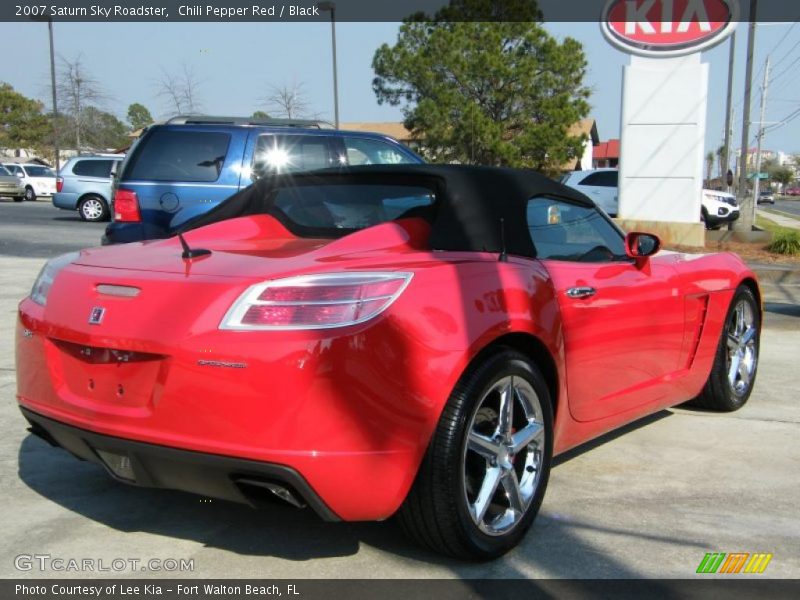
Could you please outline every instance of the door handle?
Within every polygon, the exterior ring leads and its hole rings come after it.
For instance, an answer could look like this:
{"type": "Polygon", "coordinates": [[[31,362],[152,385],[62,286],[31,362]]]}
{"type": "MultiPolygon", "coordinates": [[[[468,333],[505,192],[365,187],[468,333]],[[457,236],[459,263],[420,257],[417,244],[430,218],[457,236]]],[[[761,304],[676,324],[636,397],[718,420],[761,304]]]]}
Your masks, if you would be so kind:
{"type": "Polygon", "coordinates": [[[577,299],[587,298],[591,297],[595,295],[597,291],[594,287],[574,287],[570,288],[566,291],[566,295],[570,298],[577,299]]]}

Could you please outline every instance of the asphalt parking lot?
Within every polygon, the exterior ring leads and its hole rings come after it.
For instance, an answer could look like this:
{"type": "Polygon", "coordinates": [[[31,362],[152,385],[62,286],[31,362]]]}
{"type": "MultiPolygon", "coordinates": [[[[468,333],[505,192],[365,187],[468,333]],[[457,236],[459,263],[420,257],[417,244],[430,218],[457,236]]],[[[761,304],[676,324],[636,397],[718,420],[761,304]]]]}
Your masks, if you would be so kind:
{"type": "MultiPolygon", "coordinates": [[[[774,555],[763,577],[800,578],[800,522],[797,509],[800,492],[800,415],[798,407],[800,336],[800,278],[776,274],[764,287],[767,303],[759,378],[749,404],[737,413],[721,415],[680,408],[662,412],[557,459],[543,507],[533,529],[517,549],[497,562],[470,565],[438,557],[407,541],[394,523],[325,524],[311,513],[278,506],[260,511],[181,493],[134,488],[115,483],[97,466],[81,463],[28,434],[15,402],[13,335],[17,302],[26,295],[46,257],[98,243],[104,225],[81,222],[76,215],[56,210],[45,202],[18,204],[0,200],[0,497],[3,513],[0,577],[79,577],[93,573],[18,571],[14,559],[21,554],[46,554],[67,559],[194,559],[194,572],[171,572],[168,576],[306,578],[376,577],[399,578],[457,577],[554,578],[691,578],[706,552],[768,552],[774,555]]],[[[108,576],[159,577],[163,572],[109,572],[108,576]]]]}

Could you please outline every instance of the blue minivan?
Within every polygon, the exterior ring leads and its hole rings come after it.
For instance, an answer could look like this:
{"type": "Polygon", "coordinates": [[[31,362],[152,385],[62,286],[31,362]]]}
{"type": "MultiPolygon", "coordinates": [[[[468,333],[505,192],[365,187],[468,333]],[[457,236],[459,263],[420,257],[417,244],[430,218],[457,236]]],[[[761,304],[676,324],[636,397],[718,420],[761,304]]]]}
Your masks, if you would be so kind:
{"type": "Polygon", "coordinates": [[[272,119],[262,120],[192,116],[174,118],[165,123],[150,126],[131,148],[116,177],[111,221],[102,242],[110,244],[168,237],[189,220],[209,210],[242,188],[269,174],[311,170],[351,165],[421,163],[420,157],[394,139],[377,133],[351,132],[326,128],[322,122],[272,119]]]}

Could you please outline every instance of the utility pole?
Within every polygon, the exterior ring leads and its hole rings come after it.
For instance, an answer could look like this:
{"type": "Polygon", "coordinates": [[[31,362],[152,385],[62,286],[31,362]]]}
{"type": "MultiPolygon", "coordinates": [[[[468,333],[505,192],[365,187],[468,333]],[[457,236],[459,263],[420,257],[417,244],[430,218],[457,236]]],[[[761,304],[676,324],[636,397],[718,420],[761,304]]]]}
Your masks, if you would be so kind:
{"type": "MultiPolygon", "coordinates": [[[[736,30],[730,37],[729,48],[729,64],[727,88],[726,115],[724,138],[723,161],[722,159],[724,173],[721,173],[721,177],[727,177],[727,173],[730,167],[730,152],[731,132],[733,115],[732,110],[733,77],[735,62],[736,30]]],[[[727,191],[731,192],[732,186],[727,186],[726,182],[727,191]]]]}
{"type": "Polygon", "coordinates": [[[762,88],[760,117],[756,161],[753,189],[752,221],[755,222],[757,203],[760,190],[760,177],[762,144],[764,133],[765,118],[767,97],[770,68],[770,57],[767,56],[762,88]]]}
{"type": "Polygon", "coordinates": [[[53,115],[53,138],[55,171],[58,172],[60,168],[60,155],[58,137],[58,114],[56,90],[55,62],[54,53],[53,28],[53,23],[52,19],[48,19],[49,41],[49,47],[51,74],[51,84],[53,115]]]}
{"type": "Polygon", "coordinates": [[[742,123],[742,137],[740,158],[739,189],[738,193],[741,217],[736,223],[736,230],[747,232],[751,232],[753,224],[753,210],[750,204],[751,198],[747,193],[747,163],[749,144],[749,122],[751,106],[751,95],[753,71],[753,61],[756,27],[757,0],[750,0],[749,21],[745,85],[745,92],[742,123]]]}

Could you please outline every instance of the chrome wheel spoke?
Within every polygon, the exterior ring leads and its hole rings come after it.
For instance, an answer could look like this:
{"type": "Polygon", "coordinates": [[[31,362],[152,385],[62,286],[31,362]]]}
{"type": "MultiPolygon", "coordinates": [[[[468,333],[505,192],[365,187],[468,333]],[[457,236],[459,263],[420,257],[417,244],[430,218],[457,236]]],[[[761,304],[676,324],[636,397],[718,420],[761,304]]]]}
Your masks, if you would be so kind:
{"type": "Polygon", "coordinates": [[[520,453],[526,447],[535,441],[540,446],[544,435],[544,428],[542,424],[534,421],[522,429],[513,434],[511,447],[514,454],[520,453]]]}
{"type": "Polygon", "coordinates": [[[756,330],[754,326],[749,326],[742,336],[741,341],[741,345],[743,346],[747,345],[754,339],[756,334],[756,330]]]}
{"type": "Polygon", "coordinates": [[[732,356],[728,374],[728,378],[731,386],[735,387],[740,365],[742,361],[741,359],[741,355],[738,351],[732,356]]]}
{"type": "Polygon", "coordinates": [[[501,479],[504,490],[509,503],[509,507],[516,513],[520,515],[524,512],[525,504],[519,484],[516,473],[513,469],[504,472],[501,479]]]}
{"type": "Polygon", "coordinates": [[[478,454],[488,460],[492,460],[496,459],[499,449],[499,445],[491,439],[473,431],[469,433],[468,442],[468,449],[478,454]]]}
{"type": "Polygon", "coordinates": [[[727,336],[727,345],[729,352],[733,352],[739,348],[740,341],[738,337],[734,334],[728,331],[727,336]]]}
{"type": "Polygon", "coordinates": [[[514,386],[514,378],[510,377],[507,385],[501,392],[500,398],[499,415],[497,434],[504,436],[510,434],[513,426],[514,403],[516,394],[514,386]]]}
{"type": "Polygon", "coordinates": [[[499,484],[501,477],[501,469],[497,467],[486,468],[486,472],[475,502],[471,505],[470,510],[475,521],[479,523],[483,521],[484,517],[499,484]]]}
{"type": "Polygon", "coordinates": [[[749,361],[745,359],[739,361],[738,373],[740,381],[745,385],[749,382],[750,374],[750,368],[749,361]]]}
{"type": "Polygon", "coordinates": [[[741,338],[742,335],[746,329],[744,309],[744,305],[740,303],[736,309],[736,322],[735,329],[737,337],[741,338]]]}

